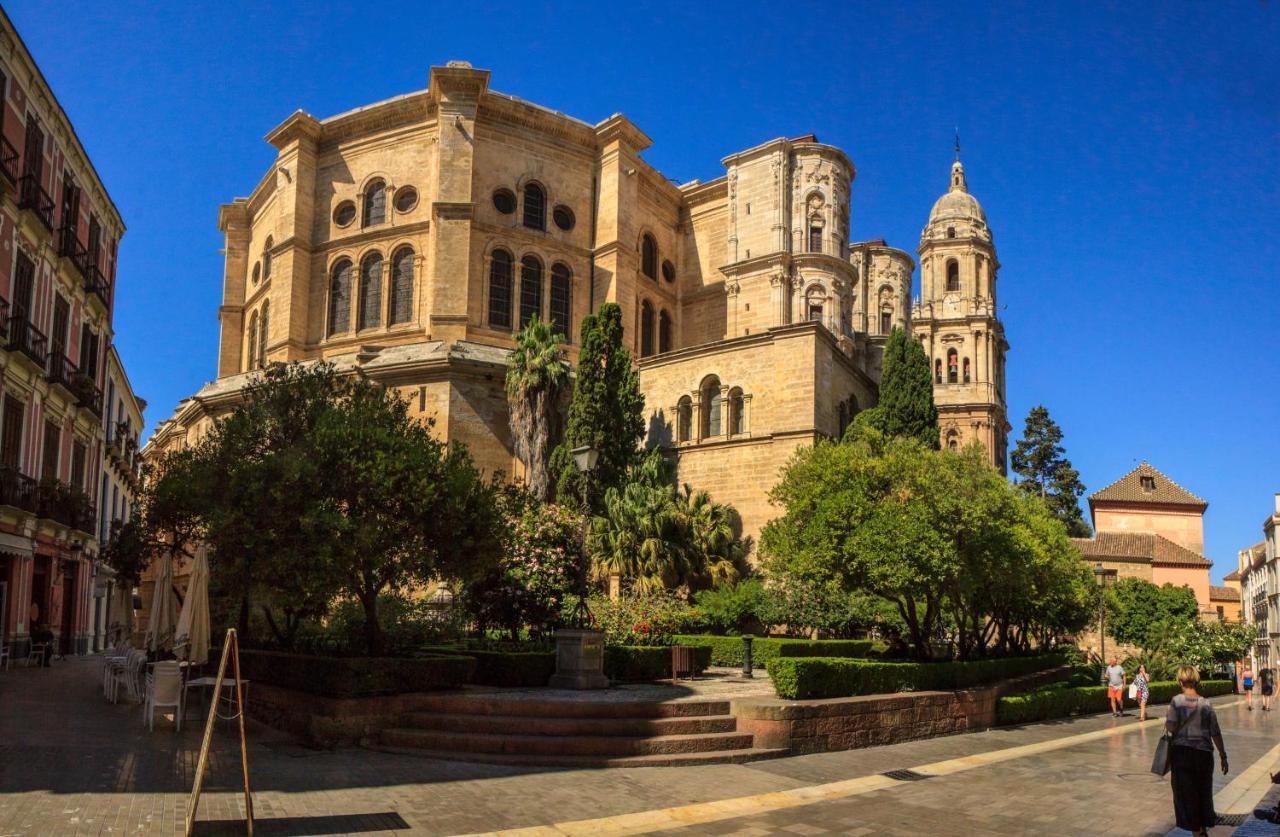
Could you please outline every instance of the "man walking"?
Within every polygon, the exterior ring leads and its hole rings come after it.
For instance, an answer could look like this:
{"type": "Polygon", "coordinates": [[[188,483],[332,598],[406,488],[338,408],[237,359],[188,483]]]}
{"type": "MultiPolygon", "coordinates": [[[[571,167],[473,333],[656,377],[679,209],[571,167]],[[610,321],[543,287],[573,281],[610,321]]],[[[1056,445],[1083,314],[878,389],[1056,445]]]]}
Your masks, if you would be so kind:
{"type": "Polygon", "coordinates": [[[1104,677],[1107,687],[1107,693],[1111,705],[1113,717],[1121,717],[1123,713],[1123,696],[1127,678],[1124,669],[1118,663],[1118,658],[1113,656],[1109,667],[1105,668],[1104,677]]]}

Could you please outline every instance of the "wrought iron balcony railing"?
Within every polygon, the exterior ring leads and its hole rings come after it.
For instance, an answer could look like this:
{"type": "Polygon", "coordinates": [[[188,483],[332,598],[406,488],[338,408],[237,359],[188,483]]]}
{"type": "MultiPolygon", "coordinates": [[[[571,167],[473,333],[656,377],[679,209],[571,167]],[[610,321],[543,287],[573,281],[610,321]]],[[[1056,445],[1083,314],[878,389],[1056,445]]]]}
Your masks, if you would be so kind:
{"type": "Polygon", "coordinates": [[[72,377],[72,384],[71,389],[75,394],[79,405],[88,409],[98,417],[102,418],[102,393],[90,375],[78,371],[72,377]]]}
{"type": "Polygon", "coordinates": [[[58,254],[67,259],[84,278],[88,252],[80,243],[74,227],[64,226],[58,230],[58,254]]]}
{"type": "Polygon", "coordinates": [[[48,232],[53,233],[53,215],[54,201],[41,185],[37,176],[33,174],[26,174],[20,179],[18,209],[28,209],[35,215],[48,232]]]}
{"type": "Polygon", "coordinates": [[[91,256],[86,259],[83,271],[84,281],[84,290],[88,293],[96,295],[100,300],[104,307],[109,304],[109,286],[105,277],[96,264],[96,260],[91,256]]]}
{"type": "Polygon", "coordinates": [[[11,187],[17,183],[19,178],[18,171],[19,153],[10,141],[0,135],[0,173],[11,187]]]}
{"type": "Polygon", "coordinates": [[[78,371],[76,365],[67,358],[62,346],[56,345],[48,355],[46,370],[46,376],[50,384],[61,386],[72,394],[76,394],[74,380],[78,371]]]}
{"type": "Polygon", "coordinates": [[[8,332],[7,347],[11,350],[15,349],[25,355],[42,368],[45,368],[47,353],[47,337],[27,321],[24,315],[13,315],[8,318],[8,332]]]}
{"type": "Polygon", "coordinates": [[[55,479],[46,479],[37,484],[37,507],[36,512],[38,516],[87,533],[93,533],[96,514],[89,496],[82,490],[74,486],[55,479]]]}
{"type": "Polygon", "coordinates": [[[0,505],[6,505],[35,513],[38,507],[37,486],[36,480],[23,474],[16,469],[8,466],[0,466],[0,505]]]}

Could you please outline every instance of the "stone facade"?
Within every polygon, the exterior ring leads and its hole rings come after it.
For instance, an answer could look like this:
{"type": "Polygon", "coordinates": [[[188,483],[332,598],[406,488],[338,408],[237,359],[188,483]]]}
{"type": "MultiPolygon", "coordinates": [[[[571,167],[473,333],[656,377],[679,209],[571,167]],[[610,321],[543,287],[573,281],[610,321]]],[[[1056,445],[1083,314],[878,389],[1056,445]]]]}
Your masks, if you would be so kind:
{"type": "MultiPolygon", "coordinates": [[[[431,70],[429,88],[322,120],[298,111],[266,136],[278,157],[250,195],[221,207],[226,256],[217,380],[200,390],[156,429],[148,454],[191,442],[221,412],[232,408],[248,377],[267,362],[326,360],[396,386],[445,438],[465,442],[483,469],[519,477],[523,468],[513,455],[502,379],[512,333],[534,312],[564,329],[573,361],[582,317],[608,301],[621,306],[626,340],[639,366],[649,428],[646,444],[668,449],[682,481],[736,506],[750,538],[774,515],[766,496],[795,448],[841,434],[857,412],[875,403],[883,345],[891,328],[911,329],[913,259],[882,241],[850,243],[850,206],[855,167],[844,152],[809,136],[774,140],[723,158],[723,176],[676,186],[640,157],[651,141],[621,114],[593,125],[489,89],[489,73],[455,62],[431,70]]],[[[978,435],[1004,467],[1003,336],[994,313],[994,252],[984,220],[947,244],[927,232],[922,252],[940,264],[962,242],[981,277],[965,300],[963,322],[981,386],[966,389],[963,404],[992,428],[978,435]]],[[[928,350],[942,353],[952,332],[930,297],[923,311],[928,350]]]]}
{"type": "Polygon", "coordinates": [[[1242,619],[1255,626],[1256,636],[1252,656],[1254,671],[1280,666],[1280,492],[1274,497],[1274,510],[1263,522],[1264,540],[1238,552],[1238,583],[1241,587],[1242,619]]]}

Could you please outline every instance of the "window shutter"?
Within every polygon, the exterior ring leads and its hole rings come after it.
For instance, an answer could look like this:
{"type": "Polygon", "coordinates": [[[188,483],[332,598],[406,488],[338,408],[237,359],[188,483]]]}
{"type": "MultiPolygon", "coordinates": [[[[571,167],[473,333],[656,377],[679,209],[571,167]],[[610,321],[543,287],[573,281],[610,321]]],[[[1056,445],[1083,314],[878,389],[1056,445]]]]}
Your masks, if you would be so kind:
{"type": "Polygon", "coordinates": [[[21,444],[23,433],[24,411],[24,404],[20,401],[11,396],[5,395],[4,402],[3,427],[0,431],[0,464],[15,471],[20,471],[21,451],[21,444]]]}

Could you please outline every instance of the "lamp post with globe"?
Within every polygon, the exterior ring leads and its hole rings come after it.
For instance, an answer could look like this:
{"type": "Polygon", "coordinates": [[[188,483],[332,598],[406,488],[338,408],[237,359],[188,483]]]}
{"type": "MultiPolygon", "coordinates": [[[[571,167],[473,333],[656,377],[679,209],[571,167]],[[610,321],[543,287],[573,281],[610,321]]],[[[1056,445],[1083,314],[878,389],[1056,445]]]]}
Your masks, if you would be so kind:
{"type": "Polygon", "coordinates": [[[587,603],[589,562],[587,551],[587,531],[590,508],[589,503],[592,475],[598,461],[599,451],[589,445],[576,448],[572,451],[576,467],[583,477],[582,506],[583,522],[575,588],[577,599],[569,626],[556,631],[556,670],[549,682],[550,687],[580,689],[606,688],[610,683],[603,672],[603,633],[596,629],[587,603]]]}

